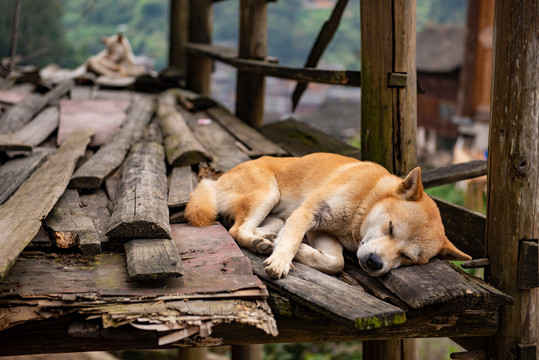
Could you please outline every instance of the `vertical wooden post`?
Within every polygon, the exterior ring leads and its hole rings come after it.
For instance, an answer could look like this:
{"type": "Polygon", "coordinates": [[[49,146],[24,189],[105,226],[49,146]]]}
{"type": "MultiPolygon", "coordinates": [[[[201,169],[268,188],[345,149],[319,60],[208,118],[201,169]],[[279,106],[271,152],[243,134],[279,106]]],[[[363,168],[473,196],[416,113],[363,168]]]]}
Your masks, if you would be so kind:
{"type": "MultiPolygon", "coordinates": [[[[189,42],[195,43],[210,44],[212,37],[213,10],[212,0],[189,0],[189,27],[188,36],[189,42]]],[[[210,95],[210,79],[213,63],[211,59],[201,56],[190,54],[187,57],[187,86],[194,91],[204,95],[210,95]]]]}
{"type": "Polygon", "coordinates": [[[490,258],[490,266],[487,275],[491,283],[515,298],[516,304],[500,309],[499,330],[491,339],[490,350],[495,359],[539,359],[539,288],[521,289],[516,280],[525,267],[519,268],[519,250],[521,241],[539,238],[539,130],[539,7],[536,0],[497,0],[495,6],[494,41],[494,65],[490,120],[488,167],[487,252],[490,258]]]}
{"type": "MultiPolygon", "coordinates": [[[[267,0],[240,0],[239,48],[239,58],[263,60],[267,57],[267,0]]],[[[242,71],[238,71],[237,77],[236,100],[236,114],[239,118],[253,126],[259,126],[263,124],[265,85],[265,79],[263,75],[256,74],[242,71]]]]}
{"type": "MultiPolygon", "coordinates": [[[[361,87],[362,91],[361,106],[361,145],[362,159],[377,162],[395,174],[402,175],[412,170],[416,163],[416,134],[417,130],[416,109],[416,72],[415,68],[416,28],[416,0],[383,0],[375,1],[363,0],[360,5],[361,15],[361,87]]],[[[390,359],[409,360],[417,358],[417,349],[414,339],[393,339],[389,340],[364,342],[363,358],[367,360],[390,359]]]]}
{"type": "Polygon", "coordinates": [[[263,344],[257,344],[253,345],[233,346],[231,348],[231,360],[262,360],[263,356],[263,344]]]}
{"type": "Polygon", "coordinates": [[[177,68],[182,75],[186,76],[186,50],[185,45],[188,40],[189,12],[189,0],[170,0],[170,15],[169,22],[170,31],[169,38],[169,66],[177,68]]]}

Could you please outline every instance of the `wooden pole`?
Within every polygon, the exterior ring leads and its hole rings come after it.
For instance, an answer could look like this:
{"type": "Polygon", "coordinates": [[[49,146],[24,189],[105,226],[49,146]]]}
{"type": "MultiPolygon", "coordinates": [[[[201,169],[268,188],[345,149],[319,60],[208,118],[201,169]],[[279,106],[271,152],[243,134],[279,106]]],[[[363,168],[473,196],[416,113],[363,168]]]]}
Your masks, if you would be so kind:
{"type": "Polygon", "coordinates": [[[170,22],[169,59],[169,66],[177,68],[182,75],[186,76],[186,50],[185,45],[188,41],[189,9],[189,0],[170,0],[170,22]]]}
{"type": "MultiPolygon", "coordinates": [[[[524,242],[537,242],[539,227],[539,121],[539,8],[535,0],[497,0],[495,6],[494,39],[494,63],[492,97],[491,102],[488,169],[487,250],[491,265],[487,274],[489,282],[515,298],[515,305],[500,309],[499,331],[491,338],[490,351],[495,359],[539,359],[539,288],[524,288],[516,281],[526,268],[520,258],[525,254],[519,252],[524,242]]],[[[535,269],[526,271],[538,271],[536,263],[535,269]]]]}
{"type": "MultiPolygon", "coordinates": [[[[361,45],[362,51],[361,86],[362,90],[361,109],[361,147],[362,159],[376,162],[384,166],[390,171],[398,175],[404,175],[416,165],[416,133],[417,129],[416,110],[416,72],[415,67],[416,29],[416,0],[392,0],[370,1],[361,1],[361,45]]],[[[390,359],[411,360],[417,358],[417,349],[414,339],[393,339],[370,342],[364,342],[363,358],[367,360],[390,359]]]]}
{"type": "Polygon", "coordinates": [[[257,344],[253,345],[233,346],[231,348],[231,360],[262,360],[263,356],[263,344],[257,344]]]}
{"type": "MultiPolygon", "coordinates": [[[[239,58],[263,60],[267,57],[267,0],[240,0],[239,48],[239,58]]],[[[237,77],[236,100],[236,114],[239,118],[253,126],[258,126],[263,125],[265,85],[265,79],[263,75],[250,72],[238,71],[237,77]]]]}
{"type": "Polygon", "coordinates": [[[20,18],[20,14],[21,0],[15,0],[14,15],[13,25],[12,30],[12,36],[10,50],[10,55],[12,63],[13,65],[14,63],[17,50],[17,46],[19,27],[20,18]]]}
{"type": "MultiPolygon", "coordinates": [[[[210,44],[212,39],[212,33],[213,11],[212,0],[189,0],[189,17],[188,36],[189,42],[195,43],[210,44]]],[[[212,59],[194,54],[188,54],[187,59],[187,85],[190,89],[203,95],[210,96],[210,80],[213,64],[212,59]]]]}

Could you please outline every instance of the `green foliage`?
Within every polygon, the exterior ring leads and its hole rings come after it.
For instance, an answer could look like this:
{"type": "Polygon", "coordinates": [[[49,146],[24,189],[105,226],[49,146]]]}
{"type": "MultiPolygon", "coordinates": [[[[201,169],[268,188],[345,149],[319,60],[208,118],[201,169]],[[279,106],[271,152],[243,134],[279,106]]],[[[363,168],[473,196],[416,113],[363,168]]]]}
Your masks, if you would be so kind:
{"type": "Polygon", "coordinates": [[[464,206],[464,196],[465,196],[464,192],[456,188],[454,184],[448,184],[424,190],[427,194],[438,197],[444,200],[457,205],[464,206]]]}

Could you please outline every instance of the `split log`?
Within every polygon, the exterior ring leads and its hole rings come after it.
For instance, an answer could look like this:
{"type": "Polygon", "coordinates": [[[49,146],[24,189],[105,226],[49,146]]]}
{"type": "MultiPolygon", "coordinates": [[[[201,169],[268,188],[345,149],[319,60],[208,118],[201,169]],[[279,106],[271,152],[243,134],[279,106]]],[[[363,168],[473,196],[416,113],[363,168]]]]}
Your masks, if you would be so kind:
{"type": "Polygon", "coordinates": [[[98,189],[94,192],[80,195],[81,202],[83,205],[87,216],[91,218],[101,243],[107,242],[109,238],[105,235],[109,223],[111,214],[108,206],[110,201],[105,191],[101,189],[98,189]]]}
{"type": "Polygon", "coordinates": [[[273,142],[266,138],[252,127],[248,125],[222,107],[216,107],[206,110],[210,117],[217,121],[235,137],[248,147],[248,151],[246,152],[250,157],[255,158],[266,155],[273,156],[286,156],[287,152],[273,142]]]}
{"type": "Polygon", "coordinates": [[[54,131],[58,127],[59,115],[58,106],[49,106],[40,112],[34,119],[12,134],[13,138],[26,143],[32,146],[37,146],[46,140],[54,131]]]}
{"type": "Polygon", "coordinates": [[[153,112],[153,103],[149,100],[142,99],[139,101],[135,102],[128,114],[123,126],[114,138],[112,142],[101,147],[92,158],[91,158],[75,172],[71,180],[70,185],[76,188],[99,188],[106,177],[119,167],[123,161],[129,149],[130,145],[140,139],[144,130],[151,119],[153,112]]]}
{"type": "Polygon", "coordinates": [[[172,239],[135,239],[124,244],[127,258],[127,269],[130,277],[135,280],[149,280],[176,277],[183,275],[183,267],[178,249],[172,239]]]}
{"type": "Polygon", "coordinates": [[[122,168],[122,177],[118,189],[118,193],[106,236],[117,237],[140,238],[171,238],[171,232],[169,222],[169,213],[167,203],[166,174],[166,168],[164,160],[164,150],[162,145],[149,142],[136,143],[122,168]]]}
{"type": "Polygon", "coordinates": [[[49,103],[56,101],[66,94],[70,90],[73,85],[73,81],[67,81],[57,86],[44,95],[36,94],[31,94],[26,97],[7,111],[0,119],[0,133],[9,133],[17,130],[27,123],[29,121],[41,110],[49,103]]]}
{"type": "Polygon", "coordinates": [[[87,215],[83,209],[77,190],[69,189],[60,198],[46,219],[46,226],[53,231],[56,241],[58,247],[63,248],[79,247],[83,253],[93,255],[101,252],[101,244],[95,228],[92,221],[87,215]],[[67,244],[62,242],[67,239],[67,244]]]}
{"type": "Polygon", "coordinates": [[[183,117],[175,108],[177,100],[182,95],[175,90],[170,90],[163,93],[159,98],[158,113],[160,126],[163,134],[167,160],[168,164],[175,167],[195,164],[203,161],[207,161],[211,158],[205,149],[195,137],[187,125],[183,117]]]}
{"type": "Polygon", "coordinates": [[[38,169],[31,176],[0,208],[0,247],[2,251],[0,257],[0,280],[5,276],[23,249],[33,238],[41,226],[41,222],[48,214],[67,187],[75,166],[77,159],[83,155],[92,135],[93,131],[82,131],[73,134],[63,143],[53,156],[38,169]]]}
{"type": "Polygon", "coordinates": [[[168,195],[168,208],[180,209],[184,208],[188,201],[189,201],[189,197],[194,187],[193,180],[193,173],[190,166],[183,166],[174,168],[171,175],[170,184],[168,195]]]}
{"type": "Polygon", "coordinates": [[[18,140],[9,135],[5,135],[0,133],[0,151],[30,151],[32,150],[32,146],[28,144],[18,140]]]}
{"type": "Polygon", "coordinates": [[[44,149],[35,150],[34,153],[27,157],[12,159],[14,160],[9,161],[0,167],[0,204],[4,203],[23,183],[53,152],[52,149],[44,149]]]}

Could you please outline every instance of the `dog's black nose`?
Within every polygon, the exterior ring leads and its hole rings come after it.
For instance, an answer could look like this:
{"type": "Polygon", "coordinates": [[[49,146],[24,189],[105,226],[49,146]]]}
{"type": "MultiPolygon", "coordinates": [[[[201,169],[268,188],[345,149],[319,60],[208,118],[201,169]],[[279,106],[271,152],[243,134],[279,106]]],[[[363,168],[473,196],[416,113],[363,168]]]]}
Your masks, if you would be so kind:
{"type": "Polygon", "coordinates": [[[373,271],[377,271],[383,268],[383,264],[379,256],[375,253],[371,253],[368,257],[366,262],[366,266],[371,270],[373,271]]]}

